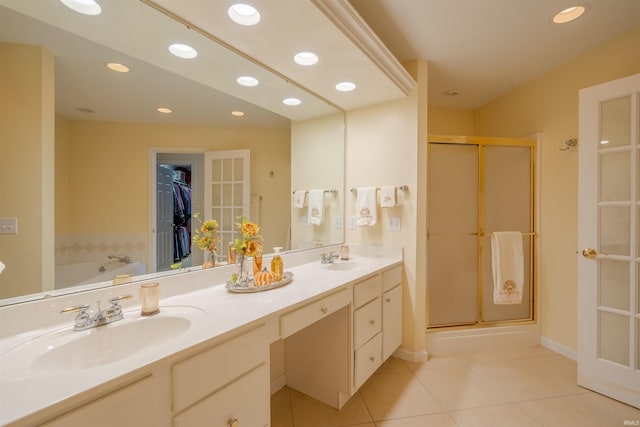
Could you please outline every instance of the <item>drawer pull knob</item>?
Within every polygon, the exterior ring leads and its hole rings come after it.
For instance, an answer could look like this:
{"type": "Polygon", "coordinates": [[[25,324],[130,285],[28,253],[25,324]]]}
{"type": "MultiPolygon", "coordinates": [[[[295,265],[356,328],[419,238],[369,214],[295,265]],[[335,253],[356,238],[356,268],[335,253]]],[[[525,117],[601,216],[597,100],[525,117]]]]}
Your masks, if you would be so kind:
{"type": "Polygon", "coordinates": [[[372,325],[376,324],[375,323],[375,321],[376,320],[373,319],[369,320],[369,323],[372,325]]]}
{"type": "Polygon", "coordinates": [[[371,362],[375,362],[375,356],[371,355],[369,358],[371,362]]]}
{"type": "Polygon", "coordinates": [[[323,314],[327,314],[328,310],[328,307],[327,306],[323,306],[321,307],[321,311],[323,314]]]}
{"type": "Polygon", "coordinates": [[[232,419],[230,418],[227,423],[228,425],[228,427],[238,427],[239,425],[239,423],[237,419],[235,418],[232,419]]]}
{"type": "Polygon", "coordinates": [[[391,302],[391,298],[389,297],[385,297],[385,301],[387,302],[391,302]]]}

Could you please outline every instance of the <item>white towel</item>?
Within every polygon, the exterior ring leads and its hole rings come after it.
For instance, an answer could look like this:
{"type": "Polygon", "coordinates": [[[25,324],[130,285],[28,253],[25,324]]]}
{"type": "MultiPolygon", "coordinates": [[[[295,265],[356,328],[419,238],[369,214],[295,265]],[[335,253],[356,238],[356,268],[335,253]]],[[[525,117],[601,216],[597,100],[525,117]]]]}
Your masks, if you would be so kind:
{"type": "Polygon", "coordinates": [[[380,205],[382,208],[393,207],[396,205],[396,186],[386,186],[380,188],[380,205]]]}
{"type": "Polygon", "coordinates": [[[297,208],[303,208],[304,206],[306,191],[304,190],[298,190],[294,192],[294,207],[297,208]]]}
{"type": "Polygon", "coordinates": [[[492,259],[492,267],[494,286],[494,291],[493,296],[494,304],[521,304],[523,299],[524,267],[523,242],[521,232],[496,232],[492,233],[491,241],[492,259]]]}
{"type": "Polygon", "coordinates": [[[322,223],[324,206],[324,190],[310,190],[308,198],[308,224],[319,225],[322,223]]]}
{"type": "Polygon", "coordinates": [[[357,193],[356,205],[357,217],[357,223],[359,226],[364,225],[374,226],[377,222],[376,203],[376,187],[365,187],[363,188],[358,188],[357,193]]]}
{"type": "Polygon", "coordinates": [[[0,273],[2,273],[3,269],[4,271],[5,266],[1,261],[0,264],[0,273]]]}

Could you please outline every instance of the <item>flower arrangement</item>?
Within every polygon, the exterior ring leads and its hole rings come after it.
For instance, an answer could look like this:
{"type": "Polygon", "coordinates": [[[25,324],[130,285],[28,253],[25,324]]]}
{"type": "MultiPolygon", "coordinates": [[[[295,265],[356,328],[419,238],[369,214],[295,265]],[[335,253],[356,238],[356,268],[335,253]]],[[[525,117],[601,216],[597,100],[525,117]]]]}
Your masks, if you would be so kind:
{"type": "Polygon", "coordinates": [[[262,249],[262,238],[259,233],[260,227],[256,224],[248,220],[246,216],[242,216],[239,223],[235,224],[241,232],[241,237],[236,238],[233,248],[237,255],[253,256],[262,249]]]}
{"type": "Polygon", "coordinates": [[[261,256],[262,250],[262,238],[259,233],[260,227],[249,220],[243,215],[240,220],[236,225],[241,233],[240,237],[236,238],[232,247],[236,255],[236,259],[239,269],[239,273],[232,276],[232,282],[243,286],[247,286],[249,282],[249,274],[246,270],[245,261],[246,257],[256,257],[261,256]]]}
{"type": "Polygon", "coordinates": [[[201,249],[209,251],[209,260],[203,264],[203,268],[213,267],[215,264],[215,255],[217,251],[217,245],[219,241],[218,222],[213,219],[202,221],[199,218],[198,213],[191,215],[196,219],[201,222],[200,230],[194,234],[192,239],[193,243],[201,249]]]}

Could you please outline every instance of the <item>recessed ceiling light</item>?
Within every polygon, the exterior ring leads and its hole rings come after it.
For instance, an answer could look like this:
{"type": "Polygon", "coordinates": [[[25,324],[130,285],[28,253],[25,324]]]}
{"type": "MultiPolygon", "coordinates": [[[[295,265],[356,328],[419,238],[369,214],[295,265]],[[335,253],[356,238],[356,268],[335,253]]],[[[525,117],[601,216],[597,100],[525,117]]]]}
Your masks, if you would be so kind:
{"type": "Polygon", "coordinates": [[[319,57],[315,53],[308,51],[303,51],[298,53],[294,56],[294,60],[297,64],[305,66],[310,66],[315,65],[319,61],[319,57]]]}
{"type": "Polygon", "coordinates": [[[450,97],[457,96],[459,93],[459,91],[455,89],[450,89],[445,91],[444,90],[443,95],[446,96],[450,97]]]}
{"type": "Polygon", "coordinates": [[[157,111],[161,113],[166,114],[172,113],[172,110],[170,108],[164,107],[159,107],[158,106],[157,111]]]}
{"type": "Polygon", "coordinates": [[[241,111],[232,111],[231,113],[232,115],[237,117],[241,117],[245,115],[245,113],[241,111]]]}
{"type": "Polygon", "coordinates": [[[601,139],[600,144],[603,145],[609,144],[609,141],[607,140],[602,140],[601,139]]]}
{"type": "Polygon", "coordinates": [[[95,16],[100,14],[102,10],[100,5],[94,0],[60,0],[65,6],[79,13],[87,15],[95,16]]]}
{"type": "Polygon", "coordinates": [[[259,84],[259,80],[251,76],[241,76],[236,79],[237,83],[243,86],[249,87],[253,87],[258,85],[259,84]]]}
{"type": "Polygon", "coordinates": [[[290,106],[296,106],[301,104],[301,100],[300,100],[296,98],[287,98],[282,101],[283,103],[284,104],[290,106]]]}
{"type": "Polygon", "coordinates": [[[343,92],[346,92],[353,91],[356,87],[355,83],[351,82],[341,82],[336,85],[336,90],[343,92]]]}
{"type": "Polygon", "coordinates": [[[261,16],[259,12],[256,8],[249,4],[243,3],[236,3],[229,7],[228,12],[228,16],[235,22],[241,25],[246,26],[252,26],[257,24],[261,21],[261,16]]]}
{"type": "Polygon", "coordinates": [[[581,5],[579,6],[575,6],[567,8],[563,10],[556,14],[553,18],[553,22],[558,24],[570,22],[578,18],[584,14],[587,9],[587,5],[581,5]]]}
{"type": "Polygon", "coordinates": [[[107,66],[110,69],[114,71],[122,73],[126,73],[130,71],[129,67],[119,63],[108,63],[107,66]]]}
{"type": "Polygon", "coordinates": [[[184,44],[177,43],[169,46],[169,51],[174,55],[180,58],[187,59],[195,59],[198,55],[197,51],[192,47],[188,45],[184,44]]]}

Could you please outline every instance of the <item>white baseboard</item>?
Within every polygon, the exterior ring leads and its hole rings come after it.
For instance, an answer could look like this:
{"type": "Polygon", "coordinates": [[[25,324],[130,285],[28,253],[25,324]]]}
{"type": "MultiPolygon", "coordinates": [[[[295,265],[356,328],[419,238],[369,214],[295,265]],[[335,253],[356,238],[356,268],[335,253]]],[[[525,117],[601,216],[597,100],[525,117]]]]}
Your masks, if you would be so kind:
{"type": "Polygon", "coordinates": [[[286,376],[283,374],[278,377],[272,382],[270,387],[271,391],[271,395],[273,395],[283,388],[286,384],[286,376]]]}
{"type": "Polygon", "coordinates": [[[572,360],[577,361],[577,351],[572,349],[557,342],[547,337],[542,336],[540,339],[540,344],[545,347],[568,358],[572,360]]]}
{"type": "Polygon", "coordinates": [[[428,354],[425,350],[417,352],[413,352],[402,348],[398,348],[392,355],[397,358],[411,362],[423,362],[428,360],[428,354]]]}

